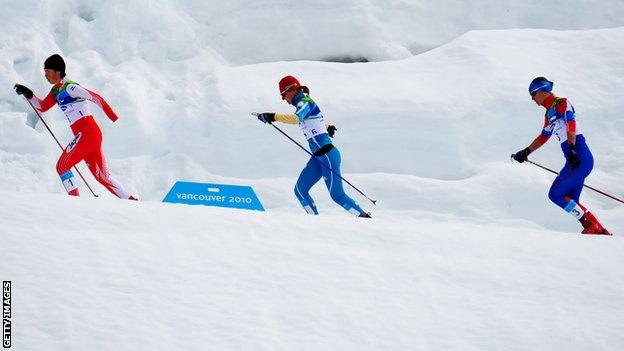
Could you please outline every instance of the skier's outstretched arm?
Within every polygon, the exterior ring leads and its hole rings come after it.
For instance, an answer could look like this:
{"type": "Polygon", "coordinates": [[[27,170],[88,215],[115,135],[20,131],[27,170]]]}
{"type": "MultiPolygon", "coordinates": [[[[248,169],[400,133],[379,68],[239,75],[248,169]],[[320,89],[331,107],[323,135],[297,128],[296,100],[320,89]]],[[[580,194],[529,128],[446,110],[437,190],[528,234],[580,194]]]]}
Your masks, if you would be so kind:
{"type": "Polygon", "coordinates": [[[528,149],[532,152],[533,152],[538,149],[542,146],[549,140],[549,136],[545,136],[542,134],[540,134],[540,135],[536,137],[532,143],[528,146],[528,149]]]}
{"type": "Polygon", "coordinates": [[[272,123],[276,121],[289,124],[299,124],[299,118],[294,114],[281,114],[272,112],[256,113],[251,114],[255,116],[262,122],[265,123],[272,123]]]}
{"type": "Polygon", "coordinates": [[[298,124],[300,121],[296,114],[284,114],[276,113],[275,116],[275,120],[279,122],[290,124],[298,124]]]}
{"type": "Polygon", "coordinates": [[[52,108],[56,103],[55,97],[51,91],[43,100],[33,94],[32,90],[23,85],[19,84],[15,84],[14,89],[18,95],[22,95],[29,100],[35,109],[40,112],[45,112],[52,108]]]}

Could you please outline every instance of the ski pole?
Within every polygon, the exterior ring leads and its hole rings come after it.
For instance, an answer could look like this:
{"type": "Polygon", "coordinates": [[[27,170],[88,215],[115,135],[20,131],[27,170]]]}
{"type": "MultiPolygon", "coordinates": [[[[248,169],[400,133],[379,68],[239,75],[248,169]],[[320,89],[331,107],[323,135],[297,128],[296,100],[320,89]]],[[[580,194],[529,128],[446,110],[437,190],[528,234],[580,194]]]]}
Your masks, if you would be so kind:
{"type": "MultiPolygon", "coordinates": [[[[327,165],[322,161],[317,159],[322,166],[323,166],[339,177],[358,192],[367,199],[375,205],[376,205],[377,200],[374,200],[369,197],[343,177],[332,169],[331,167],[327,165]]],[[[311,152],[306,149],[300,144],[279,128],[272,123],[268,123],[272,126],[282,134],[298,146],[304,151],[311,156],[315,156],[311,152]]],[[[257,113],[252,113],[252,115],[257,116],[257,113]]]]}
{"type": "MultiPolygon", "coordinates": [[[[606,193],[602,191],[585,184],[583,184],[583,186],[598,193],[610,198],[621,203],[624,203],[624,200],[622,200],[606,193]]],[[[534,162],[527,159],[526,161],[536,166],[552,173],[558,175],[559,173],[551,169],[534,162]]]]}
{"type": "MultiPolygon", "coordinates": [[[[61,149],[63,152],[64,150],[58,139],[56,137],[51,130],[48,125],[33,105],[29,100],[25,98],[28,103],[35,112],[39,118],[43,123],[57,144],[61,149]]],[[[79,175],[82,180],[90,191],[94,197],[98,197],[98,196],[93,190],[88,183],[76,166],[74,166],[74,168],[79,175]]]]}

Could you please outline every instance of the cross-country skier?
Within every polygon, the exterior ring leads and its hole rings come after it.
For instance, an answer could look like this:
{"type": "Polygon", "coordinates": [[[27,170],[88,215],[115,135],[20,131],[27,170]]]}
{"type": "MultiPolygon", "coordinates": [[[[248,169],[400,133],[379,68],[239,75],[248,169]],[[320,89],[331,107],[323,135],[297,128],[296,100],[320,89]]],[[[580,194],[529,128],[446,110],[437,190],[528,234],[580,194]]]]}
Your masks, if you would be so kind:
{"type": "Polygon", "coordinates": [[[298,178],[294,191],[297,198],[307,213],[317,215],[318,210],[308,191],[323,177],[332,199],[343,208],[357,216],[371,219],[370,213],[365,212],[358,204],[345,193],[340,173],[341,156],[338,150],[331,141],[337,129],[332,125],[326,125],[323,115],[314,101],[310,98],[308,87],[302,86],[296,78],[289,75],[279,80],[279,91],[282,99],[296,108],[295,114],[281,114],[269,112],[258,114],[258,119],[264,123],[271,123],[276,121],[291,124],[299,124],[313,154],[298,178]]]}
{"type": "Polygon", "coordinates": [[[557,97],[552,93],[553,83],[543,77],[537,77],[529,84],[529,92],[534,102],[546,109],[544,126],[540,135],[527,147],[511,156],[518,162],[524,162],[530,153],[542,146],[553,134],[557,137],[566,160],[564,167],[554,181],[548,194],[551,201],[579,220],[583,228],[582,234],[599,234],[612,235],[600,223],[595,216],[579,203],[579,199],[585,178],[591,173],[594,162],[593,157],[575,118],[575,109],[566,98],[557,97]]]}
{"type": "Polygon", "coordinates": [[[65,114],[75,138],[66,146],[55,167],[68,194],[74,196],[79,196],[79,192],[75,178],[71,170],[78,162],[84,160],[93,176],[113,194],[122,199],[139,200],[124,189],[122,185],[112,177],[107,167],[102,150],[102,134],[90,111],[88,100],[98,105],[113,122],[117,120],[118,116],[104,99],[96,93],[85,88],[66,78],[66,66],[62,56],[55,54],[45,60],[44,67],[45,77],[52,86],[51,91],[43,100],[34,95],[31,89],[19,84],[14,87],[17,94],[25,96],[39,112],[45,112],[57,104],[65,114]]]}

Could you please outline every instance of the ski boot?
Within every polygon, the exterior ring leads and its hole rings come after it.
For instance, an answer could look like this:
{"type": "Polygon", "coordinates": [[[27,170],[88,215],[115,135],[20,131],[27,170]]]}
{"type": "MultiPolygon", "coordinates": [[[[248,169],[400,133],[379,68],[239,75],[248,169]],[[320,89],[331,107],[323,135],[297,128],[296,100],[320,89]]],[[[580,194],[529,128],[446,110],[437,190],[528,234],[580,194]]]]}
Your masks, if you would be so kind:
{"type": "Polygon", "coordinates": [[[365,212],[361,213],[358,217],[363,218],[372,218],[371,213],[369,212],[365,212]]]}
{"type": "Polygon", "coordinates": [[[583,228],[582,234],[599,235],[613,235],[609,231],[605,229],[591,212],[587,211],[579,221],[582,225],[584,229],[583,228]]]}

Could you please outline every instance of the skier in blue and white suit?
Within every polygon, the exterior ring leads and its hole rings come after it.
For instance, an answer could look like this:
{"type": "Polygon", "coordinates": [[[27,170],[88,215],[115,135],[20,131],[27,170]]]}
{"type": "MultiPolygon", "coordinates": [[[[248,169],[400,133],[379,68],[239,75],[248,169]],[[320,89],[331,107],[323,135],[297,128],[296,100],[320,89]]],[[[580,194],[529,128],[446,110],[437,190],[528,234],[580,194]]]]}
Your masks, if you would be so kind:
{"type": "Polygon", "coordinates": [[[360,217],[371,218],[370,213],[365,212],[356,202],[345,193],[340,175],[341,156],[338,150],[331,141],[336,129],[333,125],[326,126],[323,115],[316,103],[309,97],[309,89],[301,84],[294,76],[286,76],[279,81],[279,90],[283,100],[296,107],[295,114],[287,114],[265,113],[258,114],[258,119],[265,123],[271,123],[276,121],[291,124],[299,124],[313,154],[298,178],[294,191],[297,198],[307,213],[317,215],[318,211],[313,199],[309,193],[311,187],[323,177],[333,200],[346,210],[360,217]]]}

